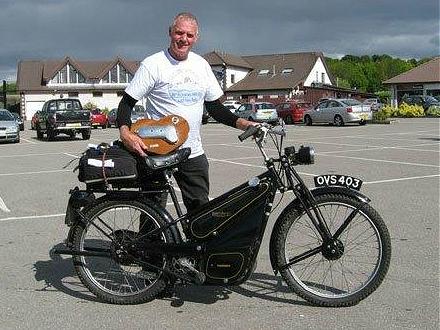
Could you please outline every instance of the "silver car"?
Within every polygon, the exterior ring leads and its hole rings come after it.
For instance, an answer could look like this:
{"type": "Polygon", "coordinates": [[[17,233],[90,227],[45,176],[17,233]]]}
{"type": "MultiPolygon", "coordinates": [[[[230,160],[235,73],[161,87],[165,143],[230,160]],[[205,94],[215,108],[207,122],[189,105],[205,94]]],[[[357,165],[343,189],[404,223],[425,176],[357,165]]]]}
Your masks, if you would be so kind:
{"type": "Polygon", "coordinates": [[[19,125],[16,120],[14,116],[8,110],[4,109],[0,109],[0,141],[11,141],[17,143],[20,141],[20,130],[19,125]]]}
{"type": "Polygon", "coordinates": [[[241,105],[237,110],[236,108],[235,114],[239,117],[258,122],[264,122],[273,123],[278,121],[278,117],[276,109],[273,103],[265,102],[256,102],[254,103],[245,103],[241,105]]]}
{"type": "Polygon", "coordinates": [[[367,121],[372,119],[372,115],[371,106],[363,104],[357,100],[353,99],[330,99],[321,102],[313,108],[304,112],[304,123],[307,125],[312,125],[312,123],[328,123],[333,124],[336,126],[342,126],[346,123],[358,123],[363,126],[367,121]]]}

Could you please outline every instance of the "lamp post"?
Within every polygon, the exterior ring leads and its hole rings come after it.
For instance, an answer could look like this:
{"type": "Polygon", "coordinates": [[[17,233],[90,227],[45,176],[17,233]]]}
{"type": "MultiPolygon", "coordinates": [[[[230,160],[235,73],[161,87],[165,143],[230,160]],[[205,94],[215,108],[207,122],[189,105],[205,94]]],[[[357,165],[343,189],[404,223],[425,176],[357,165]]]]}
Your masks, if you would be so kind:
{"type": "Polygon", "coordinates": [[[6,102],[7,104],[6,93],[6,80],[3,80],[3,86],[2,97],[5,110],[7,106],[6,102]]]}

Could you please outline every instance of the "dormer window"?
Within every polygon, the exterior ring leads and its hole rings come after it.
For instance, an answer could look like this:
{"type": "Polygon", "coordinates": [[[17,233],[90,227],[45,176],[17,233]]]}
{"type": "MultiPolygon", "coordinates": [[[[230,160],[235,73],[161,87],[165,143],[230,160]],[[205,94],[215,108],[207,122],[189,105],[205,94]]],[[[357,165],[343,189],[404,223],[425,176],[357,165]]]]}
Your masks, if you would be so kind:
{"type": "Polygon", "coordinates": [[[102,79],[102,83],[128,83],[132,81],[133,75],[126,70],[122,65],[118,64],[116,64],[102,79]]]}
{"type": "Polygon", "coordinates": [[[69,63],[67,63],[63,68],[58,71],[51,81],[51,83],[56,84],[65,84],[69,83],[71,84],[84,83],[85,81],[85,77],[75,68],[69,63]]]}
{"type": "Polygon", "coordinates": [[[260,76],[264,75],[268,75],[269,74],[269,70],[267,69],[263,69],[259,71],[258,74],[260,76]]]}
{"type": "Polygon", "coordinates": [[[284,68],[281,73],[284,74],[289,74],[293,72],[293,68],[284,68]]]}

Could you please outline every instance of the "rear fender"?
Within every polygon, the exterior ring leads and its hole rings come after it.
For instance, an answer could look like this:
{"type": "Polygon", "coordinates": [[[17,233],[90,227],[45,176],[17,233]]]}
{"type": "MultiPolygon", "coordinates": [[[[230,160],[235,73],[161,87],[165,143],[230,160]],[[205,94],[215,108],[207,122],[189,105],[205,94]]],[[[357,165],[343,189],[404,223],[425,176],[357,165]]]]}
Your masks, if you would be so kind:
{"type": "MultiPolygon", "coordinates": [[[[152,208],[156,212],[169,224],[173,224],[169,228],[176,243],[183,242],[182,237],[172,217],[166,210],[147,199],[139,198],[140,195],[136,192],[119,192],[121,191],[110,192],[103,196],[96,199],[94,194],[92,192],[81,190],[77,187],[71,191],[71,193],[66,211],[65,222],[72,229],[77,225],[83,225],[85,224],[78,212],[85,214],[89,208],[102,202],[112,200],[120,201],[123,200],[132,200],[136,199],[152,208]]],[[[68,241],[72,238],[69,232],[68,241]]]]}
{"type": "MultiPolygon", "coordinates": [[[[275,234],[282,223],[282,219],[284,218],[285,214],[291,211],[292,209],[301,210],[302,206],[299,200],[296,198],[286,206],[279,216],[275,222],[271,235],[269,249],[270,261],[275,274],[279,271],[278,270],[275,253],[275,234]]],[[[324,187],[320,187],[311,189],[310,191],[314,197],[326,194],[338,194],[347,195],[363,203],[368,203],[371,201],[368,197],[361,193],[357,191],[348,188],[336,186],[328,186],[324,187]]]]}

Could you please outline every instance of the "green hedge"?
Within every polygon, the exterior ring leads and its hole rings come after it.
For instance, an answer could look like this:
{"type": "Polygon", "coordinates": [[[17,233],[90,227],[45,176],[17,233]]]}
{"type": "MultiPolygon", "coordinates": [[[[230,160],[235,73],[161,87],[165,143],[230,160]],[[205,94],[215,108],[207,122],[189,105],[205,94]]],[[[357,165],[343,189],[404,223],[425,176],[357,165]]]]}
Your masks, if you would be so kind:
{"type": "Polygon", "coordinates": [[[383,121],[391,117],[409,117],[407,118],[416,117],[424,117],[425,115],[424,111],[422,107],[417,105],[409,105],[403,102],[399,107],[395,107],[388,105],[383,106],[379,111],[373,113],[373,119],[379,121],[383,121]]]}
{"type": "Polygon", "coordinates": [[[434,106],[430,106],[428,110],[426,112],[426,116],[435,117],[440,117],[440,106],[436,106],[432,105],[434,106]]]}

